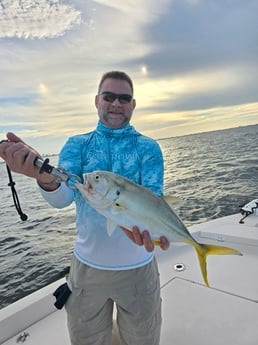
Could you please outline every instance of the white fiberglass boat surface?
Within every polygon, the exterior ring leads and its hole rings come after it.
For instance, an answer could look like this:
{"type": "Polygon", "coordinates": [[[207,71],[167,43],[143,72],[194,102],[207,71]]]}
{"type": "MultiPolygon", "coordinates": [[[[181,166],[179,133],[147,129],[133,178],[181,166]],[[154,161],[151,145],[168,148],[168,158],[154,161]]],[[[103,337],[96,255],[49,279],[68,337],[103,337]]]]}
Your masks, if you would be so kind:
{"type": "MultiPolygon", "coordinates": [[[[161,291],[163,303],[163,318],[162,333],[160,345],[190,345],[210,344],[257,345],[258,339],[258,213],[253,213],[244,220],[244,224],[240,224],[241,214],[236,214],[193,226],[189,229],[196,239],[201,242],[219,244],[237,249],[242,252],[243,256],[232,255],[220,256],[209,256],[207,260],[208,274],[210,288],[206,287],[203,281],[195,252],[191,246],[172,246],[168,251],[164,252],[158,249],[157,254],[161,279],[161,291]]],[[[53,291],[65,281],[62,279],[0,310],[0,344],[7,345],[12,345],[20,343],[38,345],[70,345],[66,322],[66,312],[55,309],[53,291]]],[[[119,339],[118,334],[114,325],[113,345],[119,345],[119,339]]]]}

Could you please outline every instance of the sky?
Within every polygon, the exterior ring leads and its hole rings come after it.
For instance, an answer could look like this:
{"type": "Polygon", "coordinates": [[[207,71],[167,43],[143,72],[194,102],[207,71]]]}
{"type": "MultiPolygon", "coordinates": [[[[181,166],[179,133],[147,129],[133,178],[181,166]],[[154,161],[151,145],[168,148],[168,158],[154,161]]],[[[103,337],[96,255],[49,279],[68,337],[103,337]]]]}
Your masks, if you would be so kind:
{"type": "Polygon", "coordinates": [[[242,126],[258,123],[258,0],[138,0],[0,0],[0,140],[5,138],[5,133],[11,130],[41,153],[58,153],[69,136],[94,130],[97,123],[97,114],[94,103],[94,99],[99,81],[103,73],[112,70],[122,70],[130,75],[134,83],[137,106],[131,123],[139,131],[156,139],[242,126]]]}

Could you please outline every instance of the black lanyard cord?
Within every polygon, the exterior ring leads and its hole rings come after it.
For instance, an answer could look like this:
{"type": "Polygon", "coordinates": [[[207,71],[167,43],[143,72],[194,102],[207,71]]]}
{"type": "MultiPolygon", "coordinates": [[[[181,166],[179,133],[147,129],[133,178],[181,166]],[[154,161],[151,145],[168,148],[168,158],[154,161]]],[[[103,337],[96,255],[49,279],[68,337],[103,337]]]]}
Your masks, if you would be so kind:
{"type": "Polygon", "coordinates": [[[22,221],[26,221],[28,218],[28,216],[22,212],[22,211],[19,200],[18,195],[15,188],[15,183],[13,180],[10,168],[9,168],[7,164],[6,166],[8,174],[9,180],[8,186],[10,186],[14,203],[14,205],[22,221]]]}

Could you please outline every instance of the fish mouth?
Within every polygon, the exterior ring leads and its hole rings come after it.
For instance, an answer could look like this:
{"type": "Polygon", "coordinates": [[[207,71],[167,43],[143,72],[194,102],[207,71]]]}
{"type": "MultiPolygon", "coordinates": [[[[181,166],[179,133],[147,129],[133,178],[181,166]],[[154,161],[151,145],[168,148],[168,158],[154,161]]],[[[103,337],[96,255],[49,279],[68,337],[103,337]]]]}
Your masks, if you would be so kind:
{"type": "Polygon", "coordinates": [[[85,176],[84,181],[84,188],[88,194],[92,195],[94,194],[93,191],[93,186],[89,181],[87,178],[87,176],[85,176]]]}
{"type": "Polygon", "coordinates": [[[93,192],[93,186],[89,183],[88,182],[87,188],[87,192],[91,195],[95,194],[93,192]]]}
{"type": "Polygon", "coordinates": [[[91,195],[95,194],[94,193],[93,191],[93,187],[91,183],[87,181],[85,185],[87,193],[91,195]]]}

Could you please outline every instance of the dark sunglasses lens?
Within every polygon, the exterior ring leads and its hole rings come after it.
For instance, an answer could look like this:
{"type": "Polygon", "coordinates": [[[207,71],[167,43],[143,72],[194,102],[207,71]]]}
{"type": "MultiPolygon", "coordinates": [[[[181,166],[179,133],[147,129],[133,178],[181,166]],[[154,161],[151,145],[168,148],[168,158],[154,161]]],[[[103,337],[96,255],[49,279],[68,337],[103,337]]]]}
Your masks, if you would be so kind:
{"type": "Polygon", "coordinates": [[[116,98],[116,95],[112,93],[103,93],[101,94],[103,99],[108,102],[113,103],[116,98]]]}
{"type": "Polygon", "coordinates": [[[123,104],[129,103],[131,101],[132,97],[131,95],[127,94],[122,94],[118,96],[119,102],[123,104]]]}
{"type": "Polygon", "coordinates": [[[117,99],[118,99],[121,104],[125,104],[130,102],[132,98],[132,96],[128,94],[117,94],[110,92],[104,92],[100,94],[105,101],[112,103],[117,99]]]}

